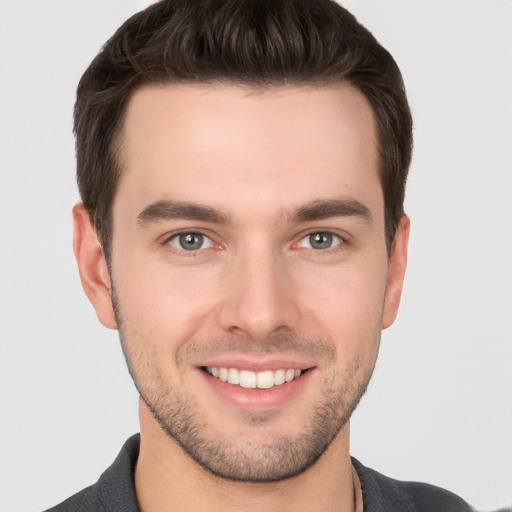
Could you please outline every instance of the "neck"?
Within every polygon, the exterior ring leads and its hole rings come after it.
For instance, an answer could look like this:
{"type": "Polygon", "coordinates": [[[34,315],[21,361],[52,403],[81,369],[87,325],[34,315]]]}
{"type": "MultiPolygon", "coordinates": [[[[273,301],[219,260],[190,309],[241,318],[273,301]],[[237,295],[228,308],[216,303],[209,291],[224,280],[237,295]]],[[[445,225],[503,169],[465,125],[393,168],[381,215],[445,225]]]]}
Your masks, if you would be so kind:
{"type": "Polygon", "coordinates": [[[237,482],[217,477],[201,467],[183,451],[175,441],[166,435],[143,404],[141,410],[141,442],[139,458],[135,472],[135,488],[141,512],[187,512],[191,510],[230,511],[286,512],[298,510],[352,512],[354,508],[352,473],[349,451],[349,425],[345,425],[317,463],[301,474],[285,480],[269,483],[255,483],[237,482]]]}

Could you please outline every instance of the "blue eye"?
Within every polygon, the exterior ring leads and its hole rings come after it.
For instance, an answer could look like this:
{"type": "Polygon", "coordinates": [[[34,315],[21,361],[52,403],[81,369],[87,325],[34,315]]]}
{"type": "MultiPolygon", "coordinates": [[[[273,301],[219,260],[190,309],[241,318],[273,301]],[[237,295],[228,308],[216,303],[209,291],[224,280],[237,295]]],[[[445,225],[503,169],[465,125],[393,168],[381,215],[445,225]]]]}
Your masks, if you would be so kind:
{"type": "Polygon", "coordinates": [[[340,245],[343,241],[340,237],[332,233],[328,232],[313,232],[301,239],[298,245],[301,247],[318,250],[325,250],[340,245]]]}
{"type": "Polygon", "coordinates": [[[201,233],[195,232],[183,232],[178,234],[171,237],[167,243],[171,246],[178,249],[186,251],[196,251],[209,248],[213,246],[213,243],[211,239],[201,233]]]}

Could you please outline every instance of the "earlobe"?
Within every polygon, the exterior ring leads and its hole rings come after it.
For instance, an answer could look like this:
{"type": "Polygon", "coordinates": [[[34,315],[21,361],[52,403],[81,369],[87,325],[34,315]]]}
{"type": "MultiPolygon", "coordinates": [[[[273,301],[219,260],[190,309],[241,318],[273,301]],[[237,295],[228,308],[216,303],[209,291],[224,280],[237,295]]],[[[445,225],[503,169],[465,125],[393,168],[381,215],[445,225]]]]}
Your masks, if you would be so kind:
{"type": "Polygon", "coordinates": [[[391,326],[395,320],[398,312],[407,262],[408,246],[410,227],[410,219],[404,214],[401,219],[397,228],[393,245],[389,260],[386,292],[383,316],[383,323],[382,328],[385,329],[391,326]]]}
{"type": "Polygon", "coordinates": [[[73,207],[73,224],[74,228],[73,247],[78,266],[81,281],[84,291],[91,302],[101,323],[108,328],[117,329],[117,325],[110,295],[110,278],[104,254],[89,216],[83,204],[79,203],[73,207]]]}

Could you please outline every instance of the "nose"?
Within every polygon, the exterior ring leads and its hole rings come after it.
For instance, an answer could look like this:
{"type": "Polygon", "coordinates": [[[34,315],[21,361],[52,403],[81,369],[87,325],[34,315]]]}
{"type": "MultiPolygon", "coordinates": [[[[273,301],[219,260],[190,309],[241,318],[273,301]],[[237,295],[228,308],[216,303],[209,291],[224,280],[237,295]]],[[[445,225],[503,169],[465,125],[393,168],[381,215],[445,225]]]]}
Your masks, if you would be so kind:
{"type": "Polygon", "coordinates": [[[245,337],[252,340],[261,342],[278,333],[284,334],[297,328],[300,317],[296,294],[294,294],[292,279],[284,257],[275,253],[270,249],[263,251],[247,251],[239,255],[235,262],[230,262],[231,270],[224,275],[223,286],[225,291],[222,295],[223,299],[218,309],[217,320],[222,328],[232,334],[245,337]]]}

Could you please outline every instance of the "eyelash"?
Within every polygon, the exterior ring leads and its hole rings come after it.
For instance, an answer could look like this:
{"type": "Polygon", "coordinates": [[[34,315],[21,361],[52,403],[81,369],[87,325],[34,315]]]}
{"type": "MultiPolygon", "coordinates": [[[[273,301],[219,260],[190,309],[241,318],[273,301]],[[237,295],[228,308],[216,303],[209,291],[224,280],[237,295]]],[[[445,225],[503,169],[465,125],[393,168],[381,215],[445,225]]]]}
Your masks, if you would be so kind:
{"type": "Polygon", "coordinates": [[[322,253],[330,252],[332,250],[336,250],[336,248],[341,248],[338,246],[342,246],[347,243],[344,238],[338,234],[325,230],[318,230],[314,231],[311,231],[306,234],[300,238],[296,245],[299,247],[311,250],[315,252],[322,253]],[[330,243],[334,245],[324,248],[317,248],[311,247],[311,237],[315,235],[327,236],[331,238],[330,243]],[[305,241],[309,242],[309,247],[305,247],[301,244],[305,241]]]}
{"type": "Polygon", "coordinates": [[[210,236],[199,230],[185,230],[173,234],[167,237],[162,240],[161,245],[167,247],[169,250],[177,252],[181,255],[190,256],[197,256],[199,253],[216,245],[211,236],[210,236]],[[203,241],[209,241],[210,244],[206,248],[202,248],[189,250],[171,245],[171,241],[175,239],[179,240],[179,236],[194,235],[202,237],[203,241]]]}
{"type": "MultiPolygon", "coordinates": [[[[164,238],[160,245],[167,247],[169,250],[177,252],[181,255],[188,256],[197,256],[202,252],[215,246],[220,247],[220,244],[216,244],[212,237],[205,233],[199,230],[185,230],[173,234],[164,238]],[[189,250],[171,245],[171,241],[187,235],[194,235],[203,237],[203,241],[209,241],[209,246],[189,250]]],[[[313,230],[301,234],[299,240],[291,246],[295,248],[309,250],[318,254],[321,253],[327,254],[335,250],[341,250],[348,243],[345,237],[328,230],[313,230]],[[326,235],[332,237],[332,245],[323,249],[311,247],[311,241],[309,241],[309,247],[305,247],[300,244],[313,235],[326,235]]]]}

